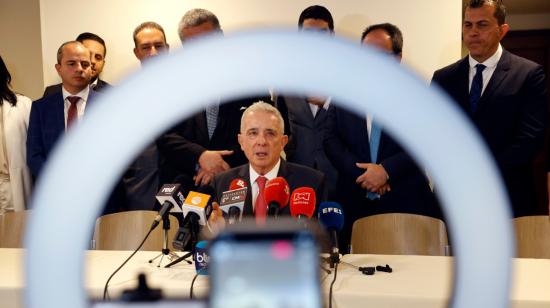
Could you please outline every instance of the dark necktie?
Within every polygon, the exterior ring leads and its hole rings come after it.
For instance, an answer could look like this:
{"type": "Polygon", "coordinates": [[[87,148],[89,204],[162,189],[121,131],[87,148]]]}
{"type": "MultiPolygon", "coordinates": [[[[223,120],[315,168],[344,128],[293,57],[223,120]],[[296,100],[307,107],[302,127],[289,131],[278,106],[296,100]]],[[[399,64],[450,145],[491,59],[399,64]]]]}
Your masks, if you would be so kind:
{"type": "Polygon", "coordinates": [[[257,183],[259,188],[259,192],[255,202],[255,208],[254,206],[256,220],[257,224],[264,224],[266,220],[267,205],[265,200],[264,191],[267,179],[267,178],[263,176],[259,176],[256,180],[256,184],[257,183]]]}
{"type": "Polygon", "coordinates": [[[77,103],[81,98],[77,96],[70,96],[66,99],[70,102],[70,106],[68,110],[67,123],[67,130],[76,120],[77,122],[78,114],[77,107],[77,103]]]}
{"type": "Polygon", "coordinates": [[[482,64],[477,64],[476,67],[476,73],[472,81],[472,83],[470,91],[470,106],[472,113],[476,112],[480,98],[481,98],[483,86],[483,77],[482,73],[486,66],[482,64]]]}

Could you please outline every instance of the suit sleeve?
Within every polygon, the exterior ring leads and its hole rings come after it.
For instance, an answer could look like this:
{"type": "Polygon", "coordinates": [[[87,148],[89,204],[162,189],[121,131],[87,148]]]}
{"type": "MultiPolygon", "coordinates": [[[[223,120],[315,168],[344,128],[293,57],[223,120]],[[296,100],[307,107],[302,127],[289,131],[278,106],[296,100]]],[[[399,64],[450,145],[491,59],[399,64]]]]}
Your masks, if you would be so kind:
{"type": "Polygon", "coordinates": [[[531,162],[535,154],[542,146],[544,142],[545,131],[548,119],[547,91],[545,83],[545,76],[541,66],[538,66],[531,71],[526,79],[522,88],[521,99],[522,107],[520,111],[520,116],[516,131],[512,138],[508,147],[500,153],[497,153],[497,159],[499,163],[505,166],[523,165],[531,162]]]}
{"type": "Polygon", "coordinates": [[[175,127],[164,134],[157,140],[157,144],[161,153],[170,163],[170,165],[175,167],[180,170],[187,170],[193,173],[196,165],[201,154],[208,149],[200,145],[189,140],[184,136],[185,126],[187,124],[187,120],[180,123],[175,127]]]}
{"type": "Polygon", "coordinates": [[[361,162],[361,159],[351,151],[349,147],[344,143],[339,135],[338,125],[338,116],[337,107],[331,105],[328,110],[327,117],[327,122],[324,128],[324,140],[323,144],[327,156],[336,169],[342,174],[354,180],[362,174],[362,170],[356,166],[356,162],[361,162]]]}
{"type": "Polygon", "coordinates": [[[43,143],[42,134],[41,118],[40,114],[41,102],[36,102],[32,104],[29,120],[29,123],[27,135],[27,163],[32,175],[36,178],[39,174],[46,159],[45,147],[43,143]]]}
{"type": "Polygon", "coordinates": [[[416,165],[412,159],[405,151],[401,149],[401,151],[395,154],[384,159],[380,163],[384,168],[388,174],[390,181],[391,179],[400,178],[405,176],[411,172],[416,171],[416,165]]]}

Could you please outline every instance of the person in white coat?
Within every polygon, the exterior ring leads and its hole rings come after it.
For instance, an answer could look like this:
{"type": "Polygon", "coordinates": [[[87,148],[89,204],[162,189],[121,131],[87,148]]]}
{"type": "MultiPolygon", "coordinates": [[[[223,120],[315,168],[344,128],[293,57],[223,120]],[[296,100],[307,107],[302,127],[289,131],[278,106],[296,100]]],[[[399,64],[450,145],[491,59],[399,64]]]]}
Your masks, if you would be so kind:
{"type": "Polygon", "coordinates": [[[32,100],[24,96],[16,94],[10,89],[11,76],[1,56],[0,57],[0,215],[10,211],[21,211],[26,209],[30,196],[32,184],[32,180],[31,175],[26,163],[26,145],[27,131],[32,100]]]}

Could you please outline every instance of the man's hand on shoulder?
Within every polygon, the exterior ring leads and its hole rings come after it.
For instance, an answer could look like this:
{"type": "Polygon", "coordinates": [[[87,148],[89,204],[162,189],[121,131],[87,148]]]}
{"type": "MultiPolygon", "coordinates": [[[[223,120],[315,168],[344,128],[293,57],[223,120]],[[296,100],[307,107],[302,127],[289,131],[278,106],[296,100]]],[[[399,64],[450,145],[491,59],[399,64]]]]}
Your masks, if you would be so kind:
{"type": "Polygon", "coordinates": [[[200,168],[208,172],[216,174],[223,171],[230,169],[230,166],[224,161],[223,156],[232,155],[233,151],[228,150],[212,151],[208,150],[203,152],[200,156],[198,161],[200,168]]]}

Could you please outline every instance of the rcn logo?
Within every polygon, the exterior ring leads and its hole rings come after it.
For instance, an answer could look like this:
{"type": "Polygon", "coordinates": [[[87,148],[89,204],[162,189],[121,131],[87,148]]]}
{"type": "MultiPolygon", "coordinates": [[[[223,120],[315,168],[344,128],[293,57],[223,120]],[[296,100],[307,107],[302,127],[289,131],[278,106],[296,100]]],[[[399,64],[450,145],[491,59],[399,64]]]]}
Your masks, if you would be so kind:
{"type": "Polygon", "coordinates": [[[174,192],[174,191],[176,188],[175,184],[174,186],[168,187],[163,187],[162,190],[163,193],[170,193],[174,192]]]}
{"type": "Polygon", "coordinates": [[[330,213],[334,213],[342,215],[343,213],[342,214],[342,209],[338,208],[328,207],[327,208],[323,208],[322,213],[325,214],[330,213]]]}
{"type": "Polygon", "coordinates": [[[293,196],[293,200],[294,202],[301,201],[309,201],[311,196],[311,193],[307,192],[303,192],[305,193],[294,193],[293,196]]]}

